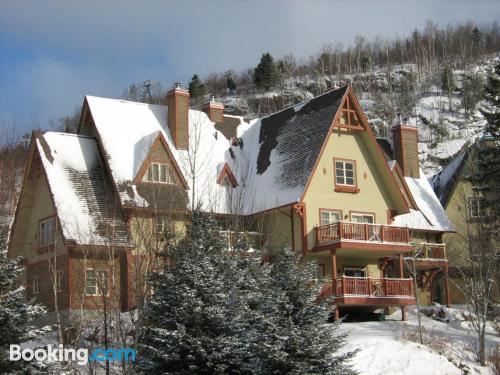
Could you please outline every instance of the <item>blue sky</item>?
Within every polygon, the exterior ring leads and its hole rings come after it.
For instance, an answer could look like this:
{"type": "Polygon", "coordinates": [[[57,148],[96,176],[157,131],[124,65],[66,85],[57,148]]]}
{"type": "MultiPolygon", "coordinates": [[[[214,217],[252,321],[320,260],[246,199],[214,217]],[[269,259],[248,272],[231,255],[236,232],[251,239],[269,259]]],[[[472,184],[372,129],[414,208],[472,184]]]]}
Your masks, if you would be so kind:
{"type": "Polygon", "coordinates": [[[471,20],[477,23],[491,22],[500,19],[500,0],[460,0],[408,1],[404,0],[298,1],[263,0],[259,1],[226,0],[174,1],[58,1],[0,0],[0,128],[15,120],[21,131],[34,125],[45,129],[49,121],[72,113],[82,102],[85,94],[112,97],[120,97],[129,84],[150,78],[169,87],[176,79],[186,83],[194,72],[203,75],[214,71],[222,72],[230,68],[237,70],[255,66],[263,52],[269,51],[276,57],[292,52],[298,58],[312,55],[324,44],[340,42],[347,46],[359,34],[371,39],[378,35],[384,37],[405,36],[415,28],[423,28],[428,19],[440,25],[471,20]]]}

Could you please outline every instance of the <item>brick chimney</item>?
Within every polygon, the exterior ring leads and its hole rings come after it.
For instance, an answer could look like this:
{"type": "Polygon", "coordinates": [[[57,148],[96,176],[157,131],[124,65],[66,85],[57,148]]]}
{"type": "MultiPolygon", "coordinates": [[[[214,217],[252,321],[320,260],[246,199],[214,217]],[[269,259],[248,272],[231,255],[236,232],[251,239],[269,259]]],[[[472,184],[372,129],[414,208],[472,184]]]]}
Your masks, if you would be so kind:
{"type": "Polygon", "coordinates": [[[395,123],[392,127],[393,139],[394,155],[403,172],[404,176],[416,178],[419,178],[418,140],[418,131],[417,127],[409,124],[407,119],[403,119],[400,113],[398,113],[395,123]]]}
{"type": "Polygon", "coordinates": [[[215,98],[212,94],[209,101],[205,103],[202,107],[202,109],[208,116],[211,121],[215,123],[222,124],[224,123],[224,105],[221,103],[215,101],[215,98]]]}
{"type": "Polygon", "coordinates": [[[167,93],[168,119],[168,126],[176,148],[179,149],[187,150],[189,146],[189,122],[188,118],[189,114],[189,104],[190,96],[189,91],[182,88],[179,82],[176,82],[175,87],[167,93]]]}

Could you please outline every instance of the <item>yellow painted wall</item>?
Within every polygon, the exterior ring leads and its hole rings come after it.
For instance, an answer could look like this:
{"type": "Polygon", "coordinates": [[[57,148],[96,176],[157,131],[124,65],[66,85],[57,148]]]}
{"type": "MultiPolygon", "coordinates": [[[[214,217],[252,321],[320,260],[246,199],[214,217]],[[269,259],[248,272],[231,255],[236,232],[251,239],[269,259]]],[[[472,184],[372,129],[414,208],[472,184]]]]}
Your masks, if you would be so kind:
{"type": "Polygon", "coordinates": [[[347,131],[343,129],[335,129],[329,138],[323,154],[304,198],[307,210],[308,244],[310,248],[314,246],[314,227],[319,225],[319,208],[342,209],[343,219],[350,221],[349,211],[375,212],[375,223],[387,223],[387,210],[397,208],[387,188],[384,188],[385,183],[373,160],[366,149],[366,141],[359,131],[347,131]],[[334,158],[340,158],[356,160],[356,174],[358,186],[360,190],[357,194],[334,192],[334,158]]]}
{"type": "MultiPolygon", "coordinates": [[[[256,215],[251,229],[265,234],[266,246],[270,251],[271,255],[277,254],[283,248],[292,246],[291,216],[293,211],[290,206],[268,211],[256,215]]],[[[300,218],[294,213],[295,243],[296,250],[300,248],[301,241],[300,236],[300,218]]]]}
{"type": "MultiPolygon", "coordinates": [[[[55,210],[45,177],[38,160],[34,160],[23,187],[17,210],[15,226],[11,234],[11,239],[9,251],[9,255],[14,256],[23,256],[29,263],[33,263],[47,259],[47,255],[39,252],[39,238],[38,229],[40,220],[55,215],[55,210]]],[[[56,252],[58,256],[66,253],[66,249],[63,243],[61,231],[56,220],[56,252]]]]}

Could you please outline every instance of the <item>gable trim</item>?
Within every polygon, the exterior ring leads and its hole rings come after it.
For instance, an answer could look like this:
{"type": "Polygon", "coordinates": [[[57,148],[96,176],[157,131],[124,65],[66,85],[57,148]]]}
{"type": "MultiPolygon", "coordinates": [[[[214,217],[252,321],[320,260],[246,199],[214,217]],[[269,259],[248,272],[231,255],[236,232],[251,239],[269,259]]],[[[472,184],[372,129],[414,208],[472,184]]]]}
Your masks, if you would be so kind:
{"type": "Polygon", "coordinates": [[[184,189],[189,190],[189,187],[166,141],[162,133],[160,131],[158,135],[152,144],[144,161],[135,177],[132,182],[134,184],[140,183],[152,162],[158,162],[158,160],[153,160],[152,155],[152,149],[157,143],[161,143],[163,147],[167,154],[168,159],[177,178],[179,182],[180,182],[184,189]]]}
{"type": "Polygon", "coordinates": [[[238,185],[237,181],[235,177],[228,164],[229,163],[225,163],[217,179],[217,184],[222,185],[224,181],[225,178],[229,178],[228,179],[231,184],[233,188],[236,188],[238,185]]]}
{"type": "Polygon", "coordinates": [[[303,202],[311,182],[315,174],[322,156],[331,137],[337,121],[346,100],[349,98],[358,116],[362,126],[368,134],[371,142],[373,143],[381,163],[385,164],[385,169],[389,176],[393,189],[398,195],[404,209],[403,213],[410,213],[408,205],[403,195],[398,186],[394,176],[387,163],[372,131],[369,125],[368,121],[357,100],[357,99],[350,86],[348,86],[329,129],[328,134],[322,146],[313,168],[309,176],[304,189],[300,197],[299,202],[303,202]]]}
{"type": "Polygon", "coordinates": [[[419,209],[408,186],[403,176],[403,173],[397,162],[396,162],[394,166],[394,169],[398,175],[398,177],[402,184],[403,188],[404,188],[412,206],[411,208],[418,209],[419,211],[419,209]]]}
{"type": "MultiPolygon", "coordinates": [[[[40,153],[37,143],[37,139],[44,134],[39,131],[33,131],[31,137],[28,156],[24,170],[22,184],[19,196],[17,202],[13,221],[9,233],[9,238],[7,246],[7,253],[10,255],[13,233],[16,228],[18,215],[19,211],[20,203],[24,196],[25,188],[27,184],[27,177],[31,171],[34,156],[40,153]]],[[[63,240],[63,244],[67,245],[67,240],[64,236],[57,207],[54,200],[54,197],[43,162],[41,159],[41,155],[39,155],[42,166],[44,180],[47,187],[54,211],[55,221],[56,225],[55,230],[55,237],[60,229],[60,233],[63,240]]],[[[38,232],[38,226],[37,228],[37,234],[38,232]]],[[[37,245],[37,251],[39,250],[37,245]]]]}

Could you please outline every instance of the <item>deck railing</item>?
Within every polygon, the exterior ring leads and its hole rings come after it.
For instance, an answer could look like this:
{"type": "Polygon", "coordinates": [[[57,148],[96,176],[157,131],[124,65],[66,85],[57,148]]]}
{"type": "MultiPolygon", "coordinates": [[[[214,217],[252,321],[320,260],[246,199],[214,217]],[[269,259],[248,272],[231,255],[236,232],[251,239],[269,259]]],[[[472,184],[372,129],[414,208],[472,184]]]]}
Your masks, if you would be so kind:
{"type": "Polygon", "coordinates": [[[316,245],[320,245],[340,240],[353,240],[375,242],[404,243],[408,243],[410,238],[409,235],[409,229],[406,227],[399,227],[380,224],[359,223],[343,221],[321,226],[315,227],[316,241],[316,245]]]}
{"type": "Polygon", "coordinates": [[[425,243],[418,251],[416,255],[416,259],[446,259],[446,246],[444,243],[440,244],[436,243],[425,243]]]}
{"type": "Polygon", "coordinates": [[[414,292],[412,279],[390,278],[353,277],[342,276],[334,280],[324,282],[322,289],[318,298],[324,298],[334,296],[342,296],[379,297],[414,297],[414,292]]]}

